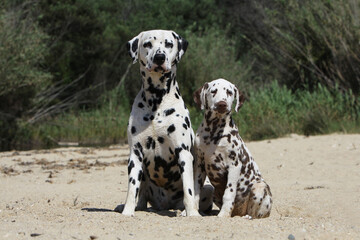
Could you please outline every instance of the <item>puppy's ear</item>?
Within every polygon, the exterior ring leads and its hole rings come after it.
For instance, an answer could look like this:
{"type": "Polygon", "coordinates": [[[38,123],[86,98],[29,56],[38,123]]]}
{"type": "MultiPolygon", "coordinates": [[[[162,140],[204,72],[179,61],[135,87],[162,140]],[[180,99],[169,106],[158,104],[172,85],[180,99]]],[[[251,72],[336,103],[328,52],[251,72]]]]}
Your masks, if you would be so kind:
{"type": "Polygon", "coordinates": [[[129,54],[132,58],[133,60],[133,64],[136,63],[136,62],[138,58],[139,44],[139,40],[142,34],[141,32],[140,34],[129,41],[127,43],[127,49],[129,54]]]}
{"type": "Polygon", "coordinates": [[[243,93],[239,91],[237,87],[235,87],[235,95],[236,103],[235,110],[237,113],[242,106],[245,100],[245,98],[243,94],[241,94],[243,93]]]}
{"type": "Polygon", "coordinates": [[[177,45],[178,49],[177,55],[175,61],[176,59],[176,63],[178,63],[182,57],[185,52],[186,52],[188,45],[188,41],[181,37],[181,36],[174,32],[172,32],[173,36],[177,41],[177,45]]]}
{"type": "Polygon", "coordinates": [[[208,87],[208,83],[205,83],[204,85],[194,92],[193,97],[194,100],[198,107],[202,110],[204,109],[205,95],[204,89],[205,91],[208,87]]]}

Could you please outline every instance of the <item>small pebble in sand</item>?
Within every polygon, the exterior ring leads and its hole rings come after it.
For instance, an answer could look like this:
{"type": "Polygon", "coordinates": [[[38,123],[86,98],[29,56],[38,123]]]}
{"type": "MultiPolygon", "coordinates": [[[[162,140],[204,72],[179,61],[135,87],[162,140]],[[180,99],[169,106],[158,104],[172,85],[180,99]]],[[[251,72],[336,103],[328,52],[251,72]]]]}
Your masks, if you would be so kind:
{"type": "Polygon", "coordinates": [[[38,233],[33,233],[29,235],[32,237],[36,237],[42,235],[38,233]]]}
{"type": "Polygon", "coordinates": [[[288,239],[291,240],[295,240],[295,236],[291,234],[289,234],[288,239]]]}

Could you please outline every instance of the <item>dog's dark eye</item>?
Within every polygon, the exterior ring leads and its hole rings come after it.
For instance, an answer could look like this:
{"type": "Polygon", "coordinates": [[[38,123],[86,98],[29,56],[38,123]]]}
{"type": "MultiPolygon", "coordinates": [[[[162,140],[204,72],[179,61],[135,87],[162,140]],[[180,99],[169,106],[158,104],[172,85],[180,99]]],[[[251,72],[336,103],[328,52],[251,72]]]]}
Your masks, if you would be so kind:
{"type": "Polygon", "coordinates": [[[228,96],[232,96],[233,93],[231,92],[233,91],[227,90],[227,94],[228,96]]]}
{"type": "Polygon", "coordinates": [[[173,43],[165,41],[165,47],[168,48],[173,48],[173,43]]]}
{"type": "Polygon", "coordinates": [[[212,96],[215,96],[218,90],[219,89],[215,89],[210,92],[214,95],[212,96]]]}
{"type": "Polygon", "coordinates": [[[152,48],[152,46],[151,42],[147,42],[143,44],[143,47],[146,48],[152,48]]]}

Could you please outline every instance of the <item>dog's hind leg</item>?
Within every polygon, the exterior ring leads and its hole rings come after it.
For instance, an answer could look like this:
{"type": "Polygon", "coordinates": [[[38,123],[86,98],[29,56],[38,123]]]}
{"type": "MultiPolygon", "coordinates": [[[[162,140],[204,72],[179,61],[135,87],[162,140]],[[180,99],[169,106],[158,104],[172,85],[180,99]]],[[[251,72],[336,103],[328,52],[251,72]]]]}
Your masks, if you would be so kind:
{"type": "Polygon", "coordinates": [[[272,195],[270,189],[270,188],[266,183],[266,182],[262,180],[263,181],[255,182],[254,184],[251,189],[251,190],[248,207],[247,212],[247,214],[254,218],[264,218],[269,216],[271,211],[272,203],[272,195]]]}

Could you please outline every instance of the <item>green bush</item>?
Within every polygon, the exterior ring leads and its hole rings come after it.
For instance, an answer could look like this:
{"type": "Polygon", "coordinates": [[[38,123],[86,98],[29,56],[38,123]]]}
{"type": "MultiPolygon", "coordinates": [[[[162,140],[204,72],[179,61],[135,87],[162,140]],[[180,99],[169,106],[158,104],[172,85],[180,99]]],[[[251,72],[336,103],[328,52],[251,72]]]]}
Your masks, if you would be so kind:
{"type": "Polygon", "coordinates": [[[285,87],[281,87],[277,82],[273,82],[269,88],[258,90],[251,90],[249,100],[245,102],[239,113],[234,115],[234,119],[238,125],[240,133],[247,139],[256,140],[279,137],[291,133],[295,133],[309,135],[330,133],[331,132],[340,132],[345,130],[358,132],[360,124],[359,117],[360,108],[357,104],[360,98],[356,99],[351,91],[344,93],[337,91],[332,92],[323,86],[319,84],[312,93],[307,90],[299,90],[293,93],[285,87]]]}
{"type": "Polygon", "coordinates": [[[226,31],[215,28],[204,29],[201,34],[188,31],[186,34],[186,38],[189,42],[188,49],[181,62],[179,63],[177,77],[180,87],[181,92],[187,104],[194,105],[192,95],[194,91],[205,83],[218,78],[233,79],[235,84],[242,88],[249,86],[249,82],[243,77],[247,71],[246,68],[240,61],[236,61],[234,42],[226,38],[226,31]]]}
{"type": "Polygon", "coordinates": [[[52,147],[56,146],[61,142],[75,142],[81,145],[96,146],[102,145],[117,144],[126,140],[127,135],[127,126],[130,110],[128,100],[124,98],[125,94],[124,85],[120,86],[108,92],[100,99],[97,107],[91,110],[83,109],[82,110],[74,109],[72,111],[59,114],[54,117],[49,117],[42,121],[30,125],[23,122],[20,125],[19,136],[16,140],[16,146],[20,148],[31,148],[52,147]]]}
{"type": "Polygon", "coordinates": [[[350,89],[356,95],[360,95],[360,57],[360,47],[359,42],[360,36],[359,19],[358,14],[360,7],[360,1],[335,0],[303,1],[291,0],[287,1],[279,0],[257,0],[249,2],[241,1],[233,2],[225,0],[223,4],[227,12],[226,18],[231,24],[231,36],[236,38],[238,48],[239,58],[252,66],[252,73],[257,75],[257,81],[268,82],[278,78],[280,84],[285,84],[293,90],[308,86],[311,91],[320,83],[330,89],[344,92],[350,89]]]}
{"type": "Polygon", "coordinates": [[[24,4],[18,8],[10,9],[0,8],[0,103],[0,150],[9,148],[15,135],[17,134],[17,119],[26,116],[27,112],[33,106],[34,98],[37,92],[49,85],[51,77],[51,75],[44,70],[42,66],[47,52],[46,43],[48,38],[38,26],[29,12],[29,4],[24,4]]]}

